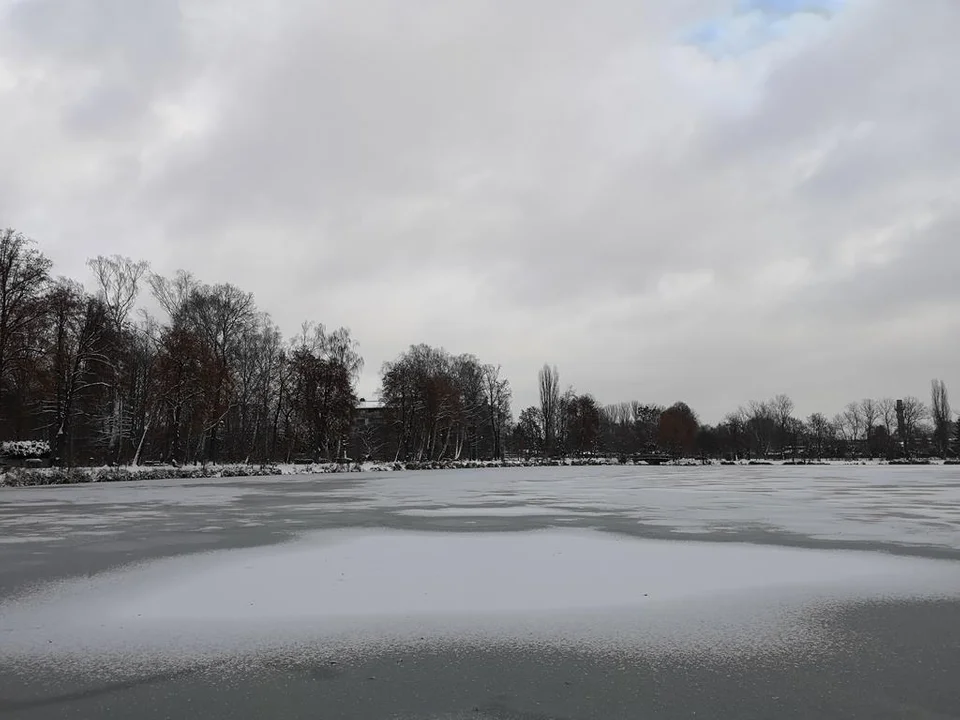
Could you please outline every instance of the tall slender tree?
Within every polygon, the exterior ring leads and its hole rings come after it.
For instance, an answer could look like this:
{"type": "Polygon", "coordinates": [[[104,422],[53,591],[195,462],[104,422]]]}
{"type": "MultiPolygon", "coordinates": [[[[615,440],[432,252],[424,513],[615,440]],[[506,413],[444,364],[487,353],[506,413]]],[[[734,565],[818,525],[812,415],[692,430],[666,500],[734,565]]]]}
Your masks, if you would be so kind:
{"type": "Polygon", "coordinates": [[[555,366],[544,364],[538,374],[541,420],[543,425],[544,447],[545,454],[551,455],[557,452],[561,397],[559,382],[559,375],[555,366]]]}
{"type": "Polygon", "coordinates": [[[931,381],[931,415],[934,425],[934,442],[941,457],[946,457],[949,449],[952,414],[949,402],[947,389],[943,380],[935,379],[931,381]]]}

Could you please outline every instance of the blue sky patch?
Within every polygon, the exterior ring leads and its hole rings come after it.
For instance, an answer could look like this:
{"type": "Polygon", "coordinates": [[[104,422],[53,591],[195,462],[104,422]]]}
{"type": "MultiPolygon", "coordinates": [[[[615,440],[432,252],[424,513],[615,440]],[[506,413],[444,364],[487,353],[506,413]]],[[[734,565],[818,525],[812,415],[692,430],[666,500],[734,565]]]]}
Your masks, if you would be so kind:
{"type": "Polygon", "coordinates": [[[840,10],[843,4],[843,0],[739,0],[739,12],[758,12],[769,15],[782,17],[802,13],[812,13],[830,15],[840,10]]]}
{"type": "Polygon", "coordinates": [[[743,54],[782,37],[788,29],[790,19],[799,14],[812,14],[829,17],[842,10],[845,0],[739,0],[729,14],[709,19],[690,29],[682,38],[683,43],[692,44],[717,57],[743,54]]]}

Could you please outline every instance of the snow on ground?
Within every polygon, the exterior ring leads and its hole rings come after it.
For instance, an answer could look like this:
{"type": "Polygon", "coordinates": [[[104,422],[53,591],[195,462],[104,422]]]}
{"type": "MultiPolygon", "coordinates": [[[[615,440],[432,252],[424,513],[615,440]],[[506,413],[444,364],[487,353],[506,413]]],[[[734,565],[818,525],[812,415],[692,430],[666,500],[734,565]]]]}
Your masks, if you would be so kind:
{"type": "Polygon", "coordinates": [[[180,664],[227,653],[261,652],[302,645],[363,653],[423,642],[448,641],[557,646],[567,644],[600,652],[658,651],[767,652],[831,642],[816,623],[816,610],[839,601],[960,596],[960,565],[953,562],[895,557],[878,553],[807,550],[753,545],[645,540],[589,530],[560,530],[456,534],[356,529],[310,533],[283,545],[174,557],[91,577],[60,582],[0,604],[0,658],[23,665],[42,660],[89,668],[157,663],[180,664]]]}

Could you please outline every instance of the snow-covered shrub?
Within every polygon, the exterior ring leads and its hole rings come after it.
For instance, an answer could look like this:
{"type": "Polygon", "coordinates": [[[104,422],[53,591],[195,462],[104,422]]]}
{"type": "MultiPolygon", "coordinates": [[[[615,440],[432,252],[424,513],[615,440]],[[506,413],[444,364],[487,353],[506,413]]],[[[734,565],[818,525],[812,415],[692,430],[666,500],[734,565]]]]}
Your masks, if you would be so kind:
{"type": "Polygon", "coordinates": [[[23,440],[25,441],[5,441],[0,444],[0,457],[16,458],[21,459],[30,459],[45,458],[49,456],[50,452],[50,444],[46,441],[23,440]]]}
{"type": "Polygon", "coordinates": [[[74,471],[57,468],[31,469],[17,468],[11,468],[0,476],[0,485],[15,487],[23,487],[47,485],[57,485],[78,483],[88,481],[74,471]]]}
{"type": "Polygon", "coordinates": [[[38,469],[12,468],[0,477],[0,486],[21,487],[47,485],[62,485],[66,484],[185,479],[276,476],[281,474],[281,469],[276,466],[238,465],[223,466],[203,466],[140,468],[117,467],[73,468],[48,468],[38,469]]]}

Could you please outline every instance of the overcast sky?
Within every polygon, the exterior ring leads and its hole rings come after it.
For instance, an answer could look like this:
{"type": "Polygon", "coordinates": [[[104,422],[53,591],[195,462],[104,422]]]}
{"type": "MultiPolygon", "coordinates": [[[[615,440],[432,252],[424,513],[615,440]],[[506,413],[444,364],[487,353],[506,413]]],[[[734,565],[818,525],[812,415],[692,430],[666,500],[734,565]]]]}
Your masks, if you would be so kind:
{"type": "Polygon", "coordinates": [[[367,363],[360,394],[373,395],[382,362],[420,341],[502,364],[515,389],[515,412],[536,400],[536,371],[545,361],[558,366],[562,383],[601,400],[686,401],[711,423],[741,403],[785,391],[795,399],[798,413],[834,412],[862,396],[929,396],[929,379],[939,377],[960,394],[960,2],[954,0],[505,0],[0,0],[0,223],[35,237],[61,273],[87,281],[86,257],[117,253],[148,261],[161,274],[187,268],[207,282],[231,282],[252,293],[289,336],[305,318],[351,327],[367,363]]]}

